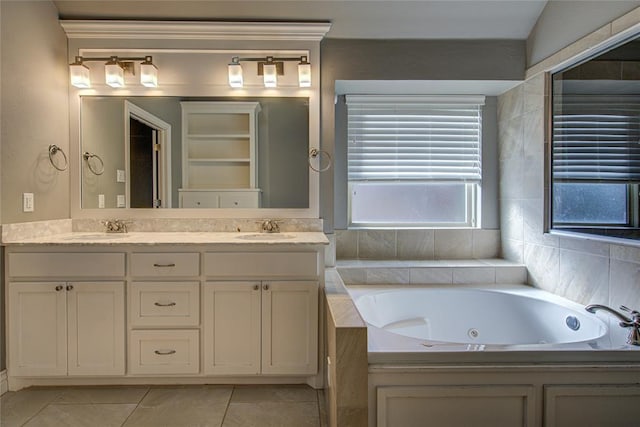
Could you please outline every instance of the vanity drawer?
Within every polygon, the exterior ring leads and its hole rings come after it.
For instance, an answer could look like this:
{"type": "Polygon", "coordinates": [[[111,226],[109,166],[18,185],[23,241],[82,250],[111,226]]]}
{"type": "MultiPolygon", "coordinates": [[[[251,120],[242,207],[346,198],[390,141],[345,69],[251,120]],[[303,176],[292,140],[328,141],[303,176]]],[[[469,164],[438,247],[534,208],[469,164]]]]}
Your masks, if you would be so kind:
{"type": "Polygon", "coordinates": [[[166,277],[189,276],[195,276],[199,275],[199,253],[133,253],[131,256],[131,274],[135,277],[166,277]]]}
{"type": "Polygon", "coordinates": [[[289,276],[300,277],[317,277],[317,252],[262,252],[256,253],[244,252],[211,252],[204,255],[204,272],[206,276],[223,278],[236,277],[244,277],[251,278],[256,277],[261,279],[265,278],[289,276]]]}
{"type": "Polygon", "coordinates": [[[9,253],[8,258],[8,273],[10,277],[45,277],[49,278],[58,277],[68,278],[83,277],[123,277],[125,273],[125,253],[42,253],[9,253]]]}
{"type": "Polygon", "coordinates": [[[200,286],[199,282],[132,282],[130,290],[130,307],[131,325],[135,327],[162,326],[168,327],[179,326],[199,326],[200,286]]]}
{"type": "Polygon", "coordinates": [[[226,192],[224,193],[220,193],[219,198],[219,208],[259,208],[259,198],[260,194],[257,192],[226,192]]]}
{"type": "Polygon", "coordinates": [[[197,374],[199,370],[199,330],[144,330],[144,331],[130,331],[130,351],[129,370],[131,374],[197,374]]]}

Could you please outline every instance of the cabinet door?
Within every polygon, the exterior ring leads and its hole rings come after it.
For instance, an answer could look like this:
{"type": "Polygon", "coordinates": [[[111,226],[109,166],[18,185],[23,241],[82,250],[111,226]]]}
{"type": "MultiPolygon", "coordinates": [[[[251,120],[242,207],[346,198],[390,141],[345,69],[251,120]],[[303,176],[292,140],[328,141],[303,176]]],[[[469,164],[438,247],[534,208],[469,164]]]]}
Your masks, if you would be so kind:
{"type": "Polygon", "coordinates": [[[262,374],[280,374],[311,375],[317,373],[318,301],[318,283],[310,281],[275,281],[271,282],[263,282],[262,305],[262,374]]]}
{"type": "Polygon", "coordinates": [[[207,282],[204,287],[204,356],[205,360],[204,369],[205,374],[225,375],[246,374],[256,374],[260,372],[260,303],[261,295],[259,282],[207,282]]]}
{"type": "Polygon", "coordinates": [[[11,375],[20,376],[66,375],[67,371],[66,300],[65,283],[59,282],[47,283],[9,283],[9,292],[8,317],[10,323],[9,336],[9,369],[11,375]]]}
{"type": "Polygon", "coordinates": [[[68,375],[123,375],[125,355],[124,350],[125,331],[124,318],[124,282],[74,282],[67,284],[68,350],[68,375]]]}

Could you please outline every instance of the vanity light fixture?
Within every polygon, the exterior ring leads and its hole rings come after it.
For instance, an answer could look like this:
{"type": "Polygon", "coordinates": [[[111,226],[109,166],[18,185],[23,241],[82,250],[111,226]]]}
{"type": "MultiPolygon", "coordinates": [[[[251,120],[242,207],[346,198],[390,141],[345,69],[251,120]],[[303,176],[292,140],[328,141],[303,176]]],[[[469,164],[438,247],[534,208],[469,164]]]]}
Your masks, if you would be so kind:
{"type": "Polygon", "coordinates": [[[91,86],[90,81],[90,71],[88,67],[83,64],[83,60],[81,56],[75,56],[75,62],[69,65],[70,71],[70,77],[72,85],[78,88],[88,88],[91,86]]]}
{"type": "Polygon", "coordinates": [[[298,66],[298,71],[299,87],[311,87],[311,64],[307,61],[307,57],[303,56],[298,66]]]}
{"type": "Polygon", "coordinates": [[[69,64],[71,84],[76,87],[81,88],[87,88],[91,87],[90,76],[90,70],[83,62],[96,61],[105,62],[105,83],[110,86],[116,88],[120,88],[125,86],[124,77],[125,72],[130,72],[135,75],[135,70],[133,61],[144,61],[140,63],[140,82],[143,86],[150,87],[158,87],[158,68],[153,64],[151,56],[137,57],[120,57],[116,56],[87,58],[82,56],[75,56],[75,62],[69,64]]]}
{"type": "Polygon", "coordinates": [[[153,64],[151,56],[146,56],[144,61],[140,65],[140,81],[143,86],[148,87],[152,87],[154,88],[158,86],[158,72],[157,67],[153,64]]]}
{"type": "Polygon", "coordinates": [[[243,71],[242,67],[239,62],[239,57],[233,57],[231,62],[228,66],[228,77],[229,85],[233,88],[242,88],[244,83],[243,80],[243,71]]]}
{"type": "Polygon", "coordinates": [[[124,69],[116,56],[113,56],[105,65],[105,83],[110,86],[114,88],[119,88],[124,87],[124,69]]]}
{"type": "Polygon", "coordinates": [[[277,75],[278,75],[276,62],[275,64],[273,57],[267,57],[267,61],[263,63],[262,67],[263,71],[263,76],[264,86],[267,88],[273,88],[277,87],[277,75]]]}
{"type": "Polygon", "coordinates": [[[228,75],[229,85],[234,88],[242,88],[244,83],[243,78],[243,70],[240,61],[251,61],[258,62],[257,74],[263,77],[264,87],[271,88],[277,87],[278,81],[278,76],[284,75],[284,61],[298,61],[298,73],[299,87],[311,87],[311,65],[308,61],[308,56],[292,57],[276,57],[268,56],[266,57],[233,57],[231,63],[228,64],[228,75]]]}

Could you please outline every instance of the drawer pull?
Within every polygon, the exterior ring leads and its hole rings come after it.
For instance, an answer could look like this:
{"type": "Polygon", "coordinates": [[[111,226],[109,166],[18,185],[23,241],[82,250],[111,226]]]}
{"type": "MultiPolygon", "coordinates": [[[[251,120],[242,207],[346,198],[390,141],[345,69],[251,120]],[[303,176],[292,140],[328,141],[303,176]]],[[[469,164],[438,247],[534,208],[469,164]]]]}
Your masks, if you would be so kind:
{"type": "Polygon", "coordinates": [[[168,350],[155,350],[154,353],[158,355],[171,355],[176,353],[176,350],[170,349],[168,350]]]}
{"type": "Polygon", "coordinates": [[[174,263],[168,263],[164,264],[154,263],[153,266],[156,267],[174,267],[177,265],[174,263]]]}
{"type": "Polygon", "coordinates": [[[176,302],[173,302],[165,303],[156,302],[153,304],[159,307],[168,307],[175,306],[176,304],[176,302]]]}

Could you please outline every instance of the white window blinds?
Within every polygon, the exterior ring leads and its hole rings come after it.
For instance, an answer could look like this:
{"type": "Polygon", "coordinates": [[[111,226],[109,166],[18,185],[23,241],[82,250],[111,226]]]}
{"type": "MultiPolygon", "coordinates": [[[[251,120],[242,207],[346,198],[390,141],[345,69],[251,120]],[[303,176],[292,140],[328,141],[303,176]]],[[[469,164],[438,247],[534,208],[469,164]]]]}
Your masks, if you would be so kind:
{"type": "Polygon", "coordinates": [[[640,182],[640,95],[561,95],[554,107],[553,158],[553,175],[555,181],[597,181],[640,182]]]}
{"type": "Polygon", "coordinates": [[[385,96],[359,95],[346,97],[348,109],[348,177],[349,181],[378,180],[446,180],[479,182],[481,178],[481,114],[484,96],[385,96]]]}

